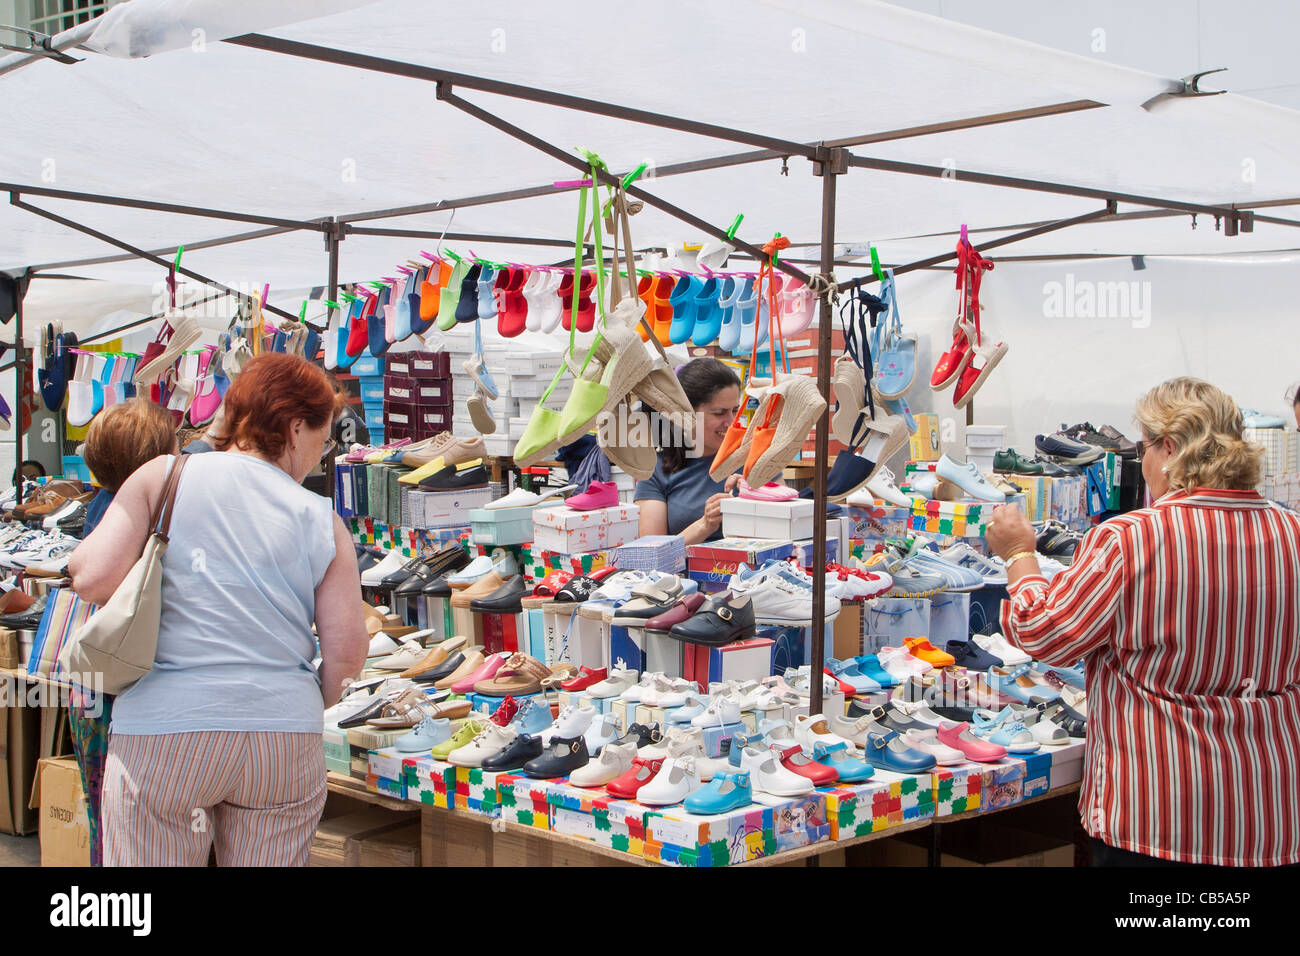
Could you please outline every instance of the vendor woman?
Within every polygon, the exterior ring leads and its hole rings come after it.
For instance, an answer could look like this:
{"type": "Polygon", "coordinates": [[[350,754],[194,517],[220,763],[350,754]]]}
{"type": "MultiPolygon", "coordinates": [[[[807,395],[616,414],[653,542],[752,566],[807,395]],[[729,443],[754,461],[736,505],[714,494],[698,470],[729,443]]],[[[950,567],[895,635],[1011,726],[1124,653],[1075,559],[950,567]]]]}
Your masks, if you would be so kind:
{"type": "Polygon", "coordinates": [[[678,372],[678,379],[696,414],[699,454],[695,455],[690,447],[664,447],[660,453],[657,466],[651,477],[636,484],[634,499],[640,509],[639,535],[681,535],[688,546],[721,537],[721,501],[729,496],[740,478],[738,474],[731,475],[721,482],[712,480],[708,472],[738,410],[741,399],[741,382],[731,367],[714,358],[698,358],[684,365],[678,372]]]}

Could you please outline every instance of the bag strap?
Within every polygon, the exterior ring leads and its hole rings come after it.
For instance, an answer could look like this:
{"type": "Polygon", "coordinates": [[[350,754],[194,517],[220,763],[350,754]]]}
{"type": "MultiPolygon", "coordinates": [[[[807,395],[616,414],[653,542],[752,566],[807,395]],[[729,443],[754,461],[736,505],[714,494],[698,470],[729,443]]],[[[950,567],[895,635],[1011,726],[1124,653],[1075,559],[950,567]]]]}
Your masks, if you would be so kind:
{"type": "Polygon", "coordinates": [[[180,474],[191,455],[177,455],[170,469],[158,502],[152,514],[150,526],[152,533],[160,535],[164,541],[168,539],[175,498],[179,482],[180,474]]]}

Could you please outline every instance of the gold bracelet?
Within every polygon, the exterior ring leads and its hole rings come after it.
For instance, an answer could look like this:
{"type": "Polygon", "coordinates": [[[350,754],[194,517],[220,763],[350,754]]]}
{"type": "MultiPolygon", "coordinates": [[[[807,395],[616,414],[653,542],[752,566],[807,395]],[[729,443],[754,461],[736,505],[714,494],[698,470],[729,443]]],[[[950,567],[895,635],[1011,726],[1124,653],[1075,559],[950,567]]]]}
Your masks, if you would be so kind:
{"type": "Polygon", "coordinates": [[[1027,557],[1036,558],[1036,553],[1033,551],[1026,550],[1015,553],[1005,561],[1005,566],[1009,569],[1016,561],[1027,557]]]}

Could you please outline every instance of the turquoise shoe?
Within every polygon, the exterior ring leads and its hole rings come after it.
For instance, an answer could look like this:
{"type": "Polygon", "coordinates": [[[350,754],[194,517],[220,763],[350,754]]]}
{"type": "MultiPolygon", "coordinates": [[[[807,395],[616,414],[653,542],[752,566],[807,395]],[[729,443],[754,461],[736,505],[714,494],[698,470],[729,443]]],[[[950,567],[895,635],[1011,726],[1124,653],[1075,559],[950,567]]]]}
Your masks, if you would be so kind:
{"type": "Polygon", "coordinates": [[[874,768],[852,754],[844,743],[827,744],[817,741],[814,745],[814,760],[831,768],[838,774],[839,781],[845,783],[854,783],[866,781],[873,776],[874,768]]]}
{"type": "Polygon", "coordinates": [[[842,661],[831,659],[827,661],[827,667],[836,678],[852,686],[855,692],[860,694],[880,691],[884,689],[881,683],[861,670],[855,658],[850,658],[842,661]]]}
{"type": "Polygon", "coordinates": [[[711,782],[685,797],[684,806],[687,811],[694,814],[708,815],[724,813],[750,805],[752,801],[752,789],[749,772],[725,771],[715,774],[711,782]]]}
{"type": "Polygon", "coordinates": [[[989,710],[975,709],[971,723],[973,734],[989,742],[1003,747],[1010,753],[1032,753],[1038,750],[1040,745],[1034,740],[1032,734],[1019,720],[1008,705],[996,714],[989,710]]]}
{"type": "Polygon", "coordinates": [[[899,682],[883,668],[876,654],[857,656],[855,660],[861,672],[875,681],[883,688],[896,686],[899,682]]]}

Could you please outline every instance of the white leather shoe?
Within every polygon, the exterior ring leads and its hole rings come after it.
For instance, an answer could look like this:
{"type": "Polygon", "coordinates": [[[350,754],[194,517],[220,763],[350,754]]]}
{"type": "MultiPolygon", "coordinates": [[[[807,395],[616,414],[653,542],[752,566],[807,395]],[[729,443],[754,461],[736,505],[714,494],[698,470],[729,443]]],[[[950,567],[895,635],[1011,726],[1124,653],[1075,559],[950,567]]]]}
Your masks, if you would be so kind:
{"type": "Polygon", "coordinates": [[[498,753],[511,743],[517,735],[516,731],[508,727],[502,727],[489,721],[483,725],[483,730],[468,744],[450,752],[447,758],[448,762],[456,766],[467,767],[480,767],[485,758],[498,753]]]}
{"type": "Polygon", "coordinates": [[[623,668],[616,668],[610,671],[606,679],[590,686],[586,692],[588,696],[594,699],[603,699],[623,696],[626,700],[626,692],[637,684],[638,673],[634,670],[623,668]]]}
{"type": "Polygon", "coordinates": [[[799,796],[812,793],[815,787],[810,779],[793,773],[780,765],[772,751],[760,751],[751,747],[746,747],[741,754],[741,771],[749,773],[753,790],[767,793],[777,796],[799,796]]]}
{"type": "Polygon", "coordinates": [[[667,708],[685,705],[687,699],[687,693],[695,690],[695,685],[691,682],[680,678],[670,679],[660,676],[641,694],[640,702],[648,706],[667,708]]]}
{"type": "Polygon", "coordinates": [[[620,736],[615,719],[611,714],[596,714],[584,734],[588,753],[593,756],[598,755],[601,749],[620,736]]]}
{"type": "Polygon", "coordinates": [[[631,768],[633,759],[637,754],[635,741],[620,745],[607,745],[602,748],[598,757],[572,772],[568,780],[572,785],[580,787],[591,787],[602,786],[614,780],[631,768]]]}
{"type": "Polygon", "coordinates": [[[380,562],[362,572],[360,578],[362,584],[368,586],[378,586],[386,576],[399,570],[410,560],[394,549],[388,552],[380,562]]]}
{"type": "Polygon", "coordinates": [[[902,732],[901,737],[906,746],[914,750],[934,756],[938,765],[949,765],[963,762],[965,758],[961,752],[939,741],[937,737],[937,729],[922,730],[916,729],[910,729],[902,732]]]}
{"type": "Polygon", "coordinates": [[[699,728],[739,723],[741,710],[735,701],[727,697],[715,697],[709,704],[704,712],[691,719],[692,726],[699,728]]]}
{"type": "Polygon", "coordinates": [[[1000,634],[991,635],[973,635],[971,639],[981,648],[990,654],[1002,660],[1005,667],[1014,667],[1029,663],[1031,659],[1029,655],[1022,650],[1012,645],[1000,634]]]}
{"type": "Polygon", "coordinates": [[[454,588],[460,588],[467,587],[493,570],[494,566],[492,558],[486,555],[478,555],[468,565],[459,571],[445,576],[446,582],[454,588]]]}
{"type": "Polygon", "coordinates": [[[368,665],[374,669],[396,671],[404,671],[416,665],[428,655],[430,649],[422,647],[418,641],[412,641],[403,644],[393,653],[368,665]]]}
{"type": "Polygon", "coordinates": [[[495,500],[484,506],[484,510],[493,510],[528,507],[533,507],[549,499],[575,488],[575,485],[569,485],[564,487],[555,489],[541,495],[521,488],[517,488],[501,498],[495,500]]]}
{"type": "Polygon", "coordinates": [[[812,715],[796,715],[794,726],[794,737],[796,742],[811,752],[815,743],[819,742],[829,745],[843,743],[849,747],[855,746],[852,741],[831,732],[825,714],[814,714],[812,715]]]}
{"type": "Polygon", "coordinates": [[[863,716],[856,718],[843,717],[832,713],[827,718],[827,724],[831,732],[843,738],[859,748],[865,747],[867,740],[867,735],[872,719],[868,716],[863,716]]]}
{"type": "Polygon", "coordinates": [[[544,730],[538,735],[544,747],[548,745],[553,737],[557,737],[568,740],[584,736],[598,714],[595,708],[589,705],[575,706],[571,704],[563,709],[550,727],[544,730]]]}
{"type": "Polygon", "coordinates": [[[658,774],[649,782],[643,785],[637,792],[636,799],[638,803],[649,806],[665,806],[679,803],[701,786],[703,782],[700,778],[694,762],[691,758],[669,758],[664,761],[658,774]]]}
{"type": "Polygon", "coordinates": [[[703,754],[702,729],[680,726],[670,728],[660,740],[640,749],[637,755],[644,758],[655,759],[664,757],[689,755],[697,753],[703,754]]]}
{"type": "Polygon", "coordinates": [[[663,673],[653,672],[643,672],[638,681],[633,671],[633,682],[618,695],[621,699],[634,702],[642,702],[643,693],[653,685],[655,681],[664,677],[663,673]]]}

